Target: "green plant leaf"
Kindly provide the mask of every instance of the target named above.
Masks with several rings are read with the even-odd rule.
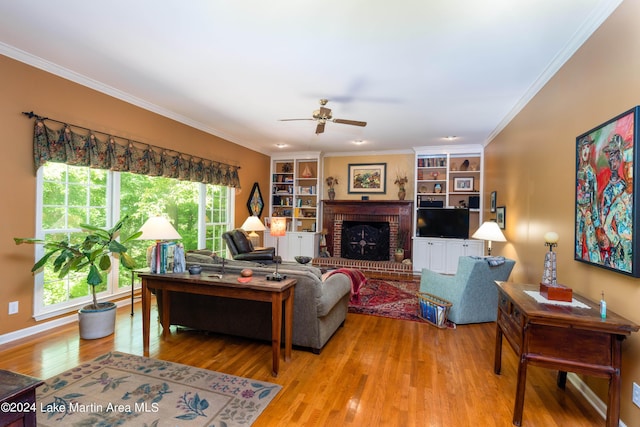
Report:
[[[92,286],[96,286],[102,283],[103,279],[99,269],[93,264],[91,264],[89,272],[87,278],[87,283]]]
[[[38,270],[44,266],[50,258],[51,256],[55,255],[57,251],[53,251],[46,253],[39,261],[35,263],[30,272],[34,272]]]
[[[109,255],[107,254],[103,254],[105,255],[102,255],[99,261],[99,268],[103,271],[104,271],[108,270],[111,266],[111,260]]]
[[[89,253],[85,253],[85,255],[91,262],[95,262],[97,258],[101,256],[105,253],[104,248],[99,248]]]
[[[134,259],[128,253],[124,252],[120,254],[120,258],[122,265],[126,268],[130,270],[136,268],[136,264]]]
[[[127,238],[123,240],[122,241],[121,239],[122,243],[126,243],[136,239],[140,237],[143,234],[142,231],[139,231],[131,235]]]
[[[24,244],[38,244],[45,243],[44,240],[32,238],[14,238],[14,240],[17,245]]]
[[[116,253],[122,253],[127,251],[127,247],[122,244],[119,242],[114,240],[109,243],[109,251]]]

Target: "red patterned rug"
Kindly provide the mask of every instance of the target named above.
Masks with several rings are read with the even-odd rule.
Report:
[[[349,304],[349,313],[365,314],[398,319],[417,321],[423,321],[418,315],[418,299],[416,294],[419,289],[419,283],[411,281],[391,281],[375,279],[369,279],[364,286],[360,287],[359,298]]]

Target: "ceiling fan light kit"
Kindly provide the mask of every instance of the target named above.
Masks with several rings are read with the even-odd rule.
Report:
[[[333,119],[332,113],[331,109],[325,107],[329,100],[322,98],[324,99],[320,99],[320,105],[321,107],[317,110],[313,111],[312,118],[302,119],[282,119],[279,121],[314,120],[318,122],[315,133],[320,134],[324,132],[326,123],[331,122],[340,124],[344,124],[363,127],[366,126],[367,122],[361,121],[350,120],[342,119]]]

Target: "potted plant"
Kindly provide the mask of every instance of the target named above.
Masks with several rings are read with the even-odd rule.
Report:
[[[394,258],[396,262],[402,262],[404,259],[404,249],[405,237],[404,233],[398,233],[396,241],[396,248],[394,254]]]
[[[330,176],[326,178],[326,182],[329,187],[328,193],[330,201],[335,199],[335,191],[334,187],[338,184],[338,179],[333,177],[334,176]]]
[[[118,256],[124,268],[131,269],[135,268],[135,261],[127,252],[126,243],[139,237],[142,233],[139,231],[121,241],[116,240],[123,225],[129,217],[125,217],[119,221],[110,229],[105,229],[86,224],[81,224],[81,229],[85,234],[82,243],[72,244],[68,240],[48,241],[31,238],[14,238],[15,244],[42,244],[46,253],[34,265],[30,271],[35,272],[52,259],[54,271],[61,279],[73,272],[87,273],[86,281],[91,287],[93,302],[79,310],[79,325],[81,338],[88,339],[101,338],[112,334],[115,329],[116,304],[112,302],[106,302],[98,303],[96,295],[96,287],[104,281],[103,276],[111,267],[111,255]]]

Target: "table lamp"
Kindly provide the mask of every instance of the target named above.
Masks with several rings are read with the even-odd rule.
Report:
[[[559,237],[557,233],[553,232],[547,232],[544,236],[545,241],[545,245],[549,247],[549,252],[547,252],[545,256],[544,269],[543,274],[542,283],[553,286],[557,285],[557,272],[556,255],[553,251],[553,249],[557,244]]]
[[[492,241],[506,242],[506,238],[495,221],[485,221],[471,237],[475,239],[486,240],[488,243],[488,255],[491,256],[492,245]]]
[[[260,246],[260,236],[255,231],[263,231],[267,229],[260,220],[258,216],[252,215],[247,218],[240,228],[245,231],[250,232],[248,236],[252,243],[254,247]]]
[[[164,217],[157,216],[155,217],[150,217],[143,225],[140,229],[142,233],[138,239],[143,240],[156,240],[155,255],[155,268],[152,268],[152,272],[157,273],[162,273],[161,268],[161,245],[164,241],[181,239],[181,237],[170,222]]]
[[[557,246],[559,238],[558,233],[551,231],[544,234],[545,245],[549,247],[549,251],[546,253],[545,258],[542,281],[540,283],[540,294],[550,300],[570,302],[572,301],[572,289],[564,285],[557,283],[557,269],[556,254],[552,249]]]
[[[270,231],[270,235],[276,238],[276,257],[275,261],[276,265],[275,273],[267,276],[268,280],[280,281],[286,278],[286,276],[280,275],[278,271],[278,264],[280,263],[279,254],[279,238],[285,236],[286,232],[286,227],[287,219],[284,217],[272,217],[271,222]]]

